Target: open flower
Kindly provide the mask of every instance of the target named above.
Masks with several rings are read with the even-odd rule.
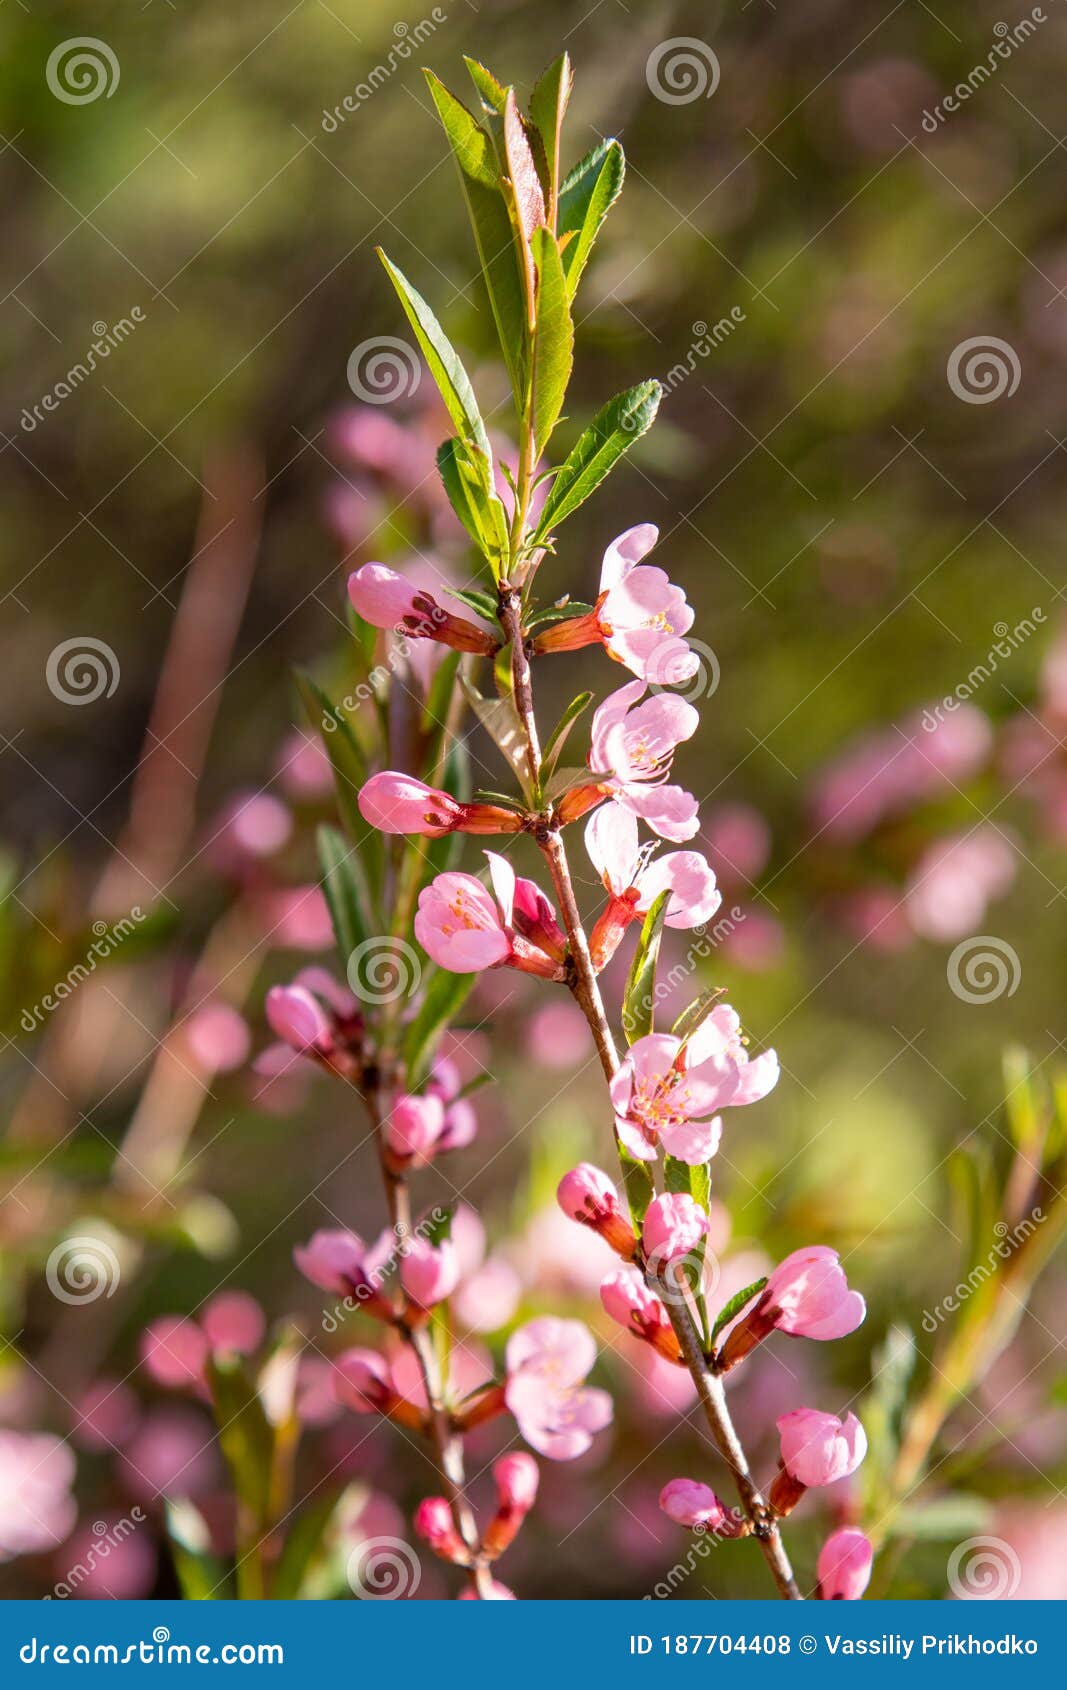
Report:
[[[419,588],[383,564],[374,562],[363,566],[348,578],[349,599],[357,613],[375,627],[396,629],[411,638],[434,640],[462,651],[491,655],[499,648],[499,641],[475,623],[446,611],[429,592]]]
[[[844,1528],[833,1533],[822,1547],[817,1560],[818,1594],[821,1599],[859,1600],[863,1595],[870,1580],[873,1559],[873,1547],[869,1539],[860,1529]]]
[[[694,616],[682,590],[672,584],[664,571],[641,561],[657,542],[659,532],[653,524],[640,524],[622,533],[604,553],[598,598],[592,612],[557,623],[534,640],[535,652],[569,650],[600,642],[609,655],[643,679],[670,685],[691,678],[699,662],[682,637],[692,625]]]
[[[441,874],[420,894],[414,934],[433,961],[454,972],[465,973],[506,965],[556,980],[563,977],[560,959],[526,937],[520,927],[538,931],[530,917],[531,911],[539,915],[540,892],[529,881],[517,881],[509,862],[496,854],[487,852],[493,892],[472,875],[451,870]]]
[[[379,1413],[413,1430],[423,1430],[425,1418],[422,1408],[402,1396],[396,1387],[391,1368],[385,1357],[373,1350],[357,1347],[341,1352],[333,1361],[333,1383],[337,1401],[359,1413]]]
[[[673,694],[657,694],[644,700],[645,683],[637,679],[612,693],[595,711],[591,732],[591,768],[610,777],[604,784],[617,800],[663,838],[684,842],[697,832],[697,800],[680,786],[666,784],[675,747],[692,736],[700,720],[694,706]]]
[[[367,1246],[357,1234],[345,1229],[320,1229],[314,1233],[307,1244],[294,1249],[293,1256],[297,1269],[315,1286],[343,1298],[355,1299],[364,1311],[379,1318],[392,1319],[392,1310],[382,1292],[382,1285],[396,1249],[396,1235],[389,1230],[383,1232],[373,1244]]]
[[[717,1151],[721,1135],[721,1121],[714,1111],[757,1101],[771,1090],[779,1077],[777,1059],[773,1050],[750,1060],[741,1039],[739,1018],[728,1005],[718,1005],[685,1044],[674,1035],[651,1034],[638,1039],[627,1053],[610,1087],[619,1138],[632,1154],[644,1160],[654,1159],[660,1143],[667,1153],[694,1166],[704,1162]]]
[[[592,1335],[582,1322],[543,1316],[526,1323],[512,1334],[506,1349],[507,1375],[505,1401],[528,1444],[550,1459],[569,1461],[589,1449],[593,1435],[610,1423],[614,1408],[607,1392],[583,1384],[596,1359],[596,1346]]]
[[[404,773],[390,770],[374,774],[361,789],[357,798],[361,814],[370,825],[387,834],[410,834],[436,838],[458,831],[476,834],[495,834],[521,831],[524,824],[521,814],[496,805],[459,802],[449,794]]]
[[[782,1469],[771,1488],[769,1499],[771,1505],[780,1516],[789,1513],[808,1488],[831,1484],[851,1475],[861,1463],[867,1453],[867,1438],[862,1426],[851,1412],[842,1421],[832,1414],[802,1407],[778,1419],[776,1423],[780,1435]]]
[[[793,1252],[771,1273],[760,1296],[746,1316],[735,1325],[725,1345],[719,1363],[720,1371],[728,1371],[774,1330],[818,1340],[830,1340],[848,1335],[863,1322],[867,1310],[863,1296],[849,1287],[836,1251],[827,1246],[810,1246]]]
[[[639,845],[637,820],[631,811],[612,801],[594,812],[586,826],[585,840],[589,857],[611,898],[590,935],[590,949],[598,971],[610,959],[629,924],[645,916],[651,906],[664,891],[671,890],[665,921],[669,927],[691,929],[709,921],[722,903],[714,874],[702,854],[690,851],[671,852],[660,858],[651,857],[651,847]]]

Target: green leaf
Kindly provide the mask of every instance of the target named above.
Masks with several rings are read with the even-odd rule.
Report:
[[[731,1297],[717,1315],[710,1336],[710,1343],[714,1343],[719,1334],[767,1284],[767,1277],[762,1277]]]
[[[437,467],[447,496],[456,515],[489,565],[496,579],[502,578],[509,542],[506,514],[502,503],[491,484],[491,472],[479,450],[453,437],[442,443],[437,452]]]
[[[403,274],[388,258],[382,249],[377,248],[378,255],[395,289],[420,345],[449,413],[463,440],[483,452],[487,465],[491,460],[490,444],[470,380],[456,352],[429,305]]]
[[[545,803],[557,803],[568,792],[581,786],[595,784],[598,778],[587,766],[556,768],[543,793]]]
[[[617,140],[607,139],[590,152],[567,177],[559,194],[558,230],[563,252],[563,265],[569,296],[573,299],[593,245],[609,210],[621,192],[625,171],[625,162],[622,147]]]
[[[454,1020],[478,977],[474,974],[457,974],[438,967],[428,976],[424,975],[424,989],[419,1007],[404,1036],[403,1055],[409,1088],[417,1089],[424,1080],[438,1042],[449,1023]]]
[[[706,1211],[710,1200],[711,1182],[710,1168],[706,1164],[690,1165],[669,1155],[665,1159],[664,1177],[668,1192],[689,1194]]]
[[[446,588],[444,592],[465,604],[477,614],[491,623],[496,623],[498,611],[498,600],[488,592],[466,589]]]
[[[632,1222],[636,1232],[640,1235],[643,1222],[654,1193],[654,1187],[648,1164],[630,1154],[621,1143],[617,1143],[621,1170]]]
[[[540,778],[543,784],[551,779],[568,736],[576,722],[592,700],[593,694],[587,691],[576,696],[568,706],[546,742],[543,752],[540,769]]]
[[[500,344],[516,398],[520,401],[524,390],[524,356],[528,332],[524,290],[509,212],[492,141],[465,106],[428,70],[426,79],[454,155],[460,174]]]
[[[355,849],[340,832],[324,824],[317,829],[316,840],[319,860],[322,871],[322,885],[342,962],[346,965],[351,955],[368,936],[369,929],[364,914],[369,899]]]
[[[420,725],[424,740],[422,754],[424,778],[432,785],[438,785],[442,763],[447,760],[451,709],[462,653],[450,650],[440,663],[430,683],[423,710]]]
[[[553,483],[539,521],[535,541],[539,543],[594,492],[619,459],[652,424],[663,392],[658,381],[645,381],[617,396],[601,409],[567,456]]]
[[[546,219],[550,227],[555,228],[559,198],[559,180],[561,131],[573,84],[573,71],[568,53],[564,53],[544,71],[534,87],[530,102],[530,120],[541,140],[544,157],[543,187],[546,209]]]
[[[288,1533],[271,1582],[271,1598],[275,1600],[293,1600],[301,1597],[305,1580],[312,1565],[323,1548],[324,1540],[345,1493],[343,1489],[312,1500],[303,1507]]]
[[[656,970],[665,914],[672,894],[669,888],[658,896],[647,913],[638,940],[625,992],[622,1011],[622,1025],[628,1044],[632,1045],[641,1037],[651,1033],[654,1029]]]
[[[684,1044],[698,1030],[724,993],[725,987],[705,989],[678,1017],[671,1029],[672,1034]]]
[[[463,55],[464,61],[480,99],[487,114],[499,117],[503,116],[508,90],[481,62],[467,55]]]
[[[467,677],[461,675],[460,684],[471,708],[518,778],[528,802],[532,798],[526,752],[526,741],[519,716],[510,697],[485,698]]]
[[[961,1492],[948,1494],[913,1504],[906,1504],[890,1517],[889,1528],[893,1535],[924,1541],[961,1541],[988,1531],[994,1519],[994,1506],[988,1499],[980,1496]]]
[[[450,1238],[455,1210],[455,1204],[432,1211],[429,1217],[420,1227],[421,1233],[432,1246],[437,1247]]]
[[[347,719],[310,676],[297,670],[295,675],[296,685],[310,723],[320,734],[332,766],[339,814],[346,829],[353,838],[361,840],[360,852],[370,888],[375,892],[381,887],[384,855],[381,837],[375,831],[368,831],[358,807],[358,793],[370,775],[366,759]]]
[[[573,365],[574,331],[558,243],[548,228],[538,228],[533,234],[531,248],[536,268],[535,323],[533,350],[531,408],[536,456],[540,456],[558,421]]]
[[[188,1600],[228,1599],[232,1594],[229,1570],[211,1552],[211,1535],[209,1527],[197,1508],[187,1499],[165,1500],[165,1519],[168,1542],[183,1597]]]
[[[261,1526],[267,1523],[270,1503],[270,1487],[274,1456],[274,1434],[267,1420],[262,1403],[239,1358],[213,1357],[207,1363],[207,1381],[212,1395],[219,1432],[219,1442],[232,1474],[238,1500],[253,1522]]]

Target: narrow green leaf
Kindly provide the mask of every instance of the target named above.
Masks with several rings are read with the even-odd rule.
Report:
[[[658,896],[646,915],[637,944],[623,1001],[622,1023],[627,1042],[632,1045],[638,1038],[654,1032],[656,971],[665,914],[672,895],[668,888]]]
[[[408,1027],[404,1036],[403,1053],[408,1085],[413,1090],[422,1084],[440,1038],[449,1023],[454,1020],[478,977],[474,974],[457,974],[437,967],[428,977],[424,974],[424,990],[418,1011]]]
[[[634,1157],[619,1142],[617,1146],[623,1180],[632,1222],[636,1232],[640,1235],[643,1222],[654,1193],[654,1187],[648,1164]]]
[[[678,1016],[671,1029],[672,1034],[684,1044],[697,1031],[725,992],[724,987],[706,989]]]
[[[300,1600],[309,1570],[323,1549],[324,1540],[346,1491],[342,1489],[313,1499],[304,1505],[288,1533],[271,1582],[271,1598],[275,1600]]]
[[[497,621],[498,603],[495,597],[487,592],[469,589],[445,588],[447,595],[455,598],[466,605],[482,618],[493,624]]]
[[[767,1282],[766,1277],[762,1277],[734,1295],[718,1313],[711,1331],[710,1340],[713,1345],[721,1330],[734,1319],[749,1302],[763,1290]]]
[[[316,840],[322,875],[322,886],[329,910],[340,957],[345,965],[352,954],[368,935],[368,895],[356,851],[347,839],[335,829],[324,825],[317,830]]]
[[[339,815],[348,833],[360,842],[360,857],[373,901],[381,886],[384,867],[384,854],[381,836],[367,828],[358,807],[358,794],[370,775],[366,759],[346,717],[309,675],[296,670],[295,681],[309,722],[320,735],[332,767]]]
[[[442,763],[447,760],[450,716],[462,653],[455,651],[447,654],[433,675],[425,701],[420,724],[424,742],[422,750],[423,776],[431,785],[438,785]]]
[[[604,406],[581,436],[559,470],[548,496],[538,525],[535,543],[539,543],[594,492],[619,459],[652,424],[663,392],[658,381],[646,381],[617,396]]]
[[[530,120],[541,140],[544,156],[543,186],[546,209],[546,219],[550,227],[555,228],[559,198],[559,183],[561,131],[573,84],[573,72],[568,53],[564,53],[544,71],[534,87],[530,102]]]
[[[527,132],[515,100],[514,90],[508,88],[504,110],[504,139],[507,168],[518,226],[523,242],[530,242],[534,234],[545,222],[545,203]]]
[[[427,302],[379,247],[378,255],[396,291],[453,421],[464,441],[479,448],[488,464],[491,460],[491,451],[487,433],[470,380],[455,350]]]
[[[625,170],[623,149],[617,140],[609,139],[599,144],[568,176],[559,194],[558,231],[562,247],[563,267],[570,298],[573,299],[596,238],[609,210],[621,192]]]
[[[508,90],[483,64],[468,55],[464,55],[464,61],[476,90],[487,114],[499,117],[503,115]]]
[[[165,1519],[168,1542],[182,1594],[186,1600],[205,1600],[228,1599],[232,1594],[229,1570],[211,1552],[211,1535],[209,1527],[197,1508],[187,1499],[165,1500]]]
[[[461,675],[460,684],[471,708],[516,775],[528,800],[531,796],[526,751],[526,741],[521,722],[510,697],[485,698],[467,677]]]
[[[990,1499],[973,1494],[960,1492],[947,1494],[924,1501],[903,1505],[896,1514],[889,1517],[891,1535],[922,1541],[961,1541],[987,1532],[993,1523],[994,1506]]]
[[[255,1388],[246,1373],[241,1359],[214,1357],[207,1363],[207,1382],[211,1392],[219,1433],[219,1442],[232,1474],[238,1500],[248,1511],[250,1518],[260,1526],[266,1525],[268,1517],[274,1450],[274,1436]]]
[[[524,358],[527,335],[525,297],[510,215],[504,195],[496,154],[491,139],[473,116],[432,72],[426,71],[427,82],[459,169],[500,344],[516,398],[521,399],[524,389]]]
[[[554,235],[546,228],[537,228],[532,238],[531,248],[536,268],[536,311],[533,348],[531,405],[536,456],[540,456],[558,421],[573,365],[574,330],[558,244]]]
[[[595,784],[597,777],[587,766],[575,767],[556,768],[544,789],[544,800],[548,803],[556,803],[569,792],[581,786]]]
[[[591,702],[593,695],[587,691],[576,696],[568,706],[544,746],[540,770],[540,778],[543,785],[551,780],[565,743],[574,725]]]
[[[454,437],[445,441],[438,449],[437,466],[446,494],[455,513],[497,579],[501,579],[509,542],[507,520],[503,505],[491,484],[491,470],[479,450]]]

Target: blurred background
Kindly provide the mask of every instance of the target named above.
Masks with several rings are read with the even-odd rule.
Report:
[[[333,804],[291,680],[294,665],[343,687],[347,672],[344,580],[360,561],[422,557],[461,583],[470,561],[429,474],[442,425],[424,378],[382,400],[361,349],[407,330],[373,253],[379,243],[427,295],[472,369],[492,426],[506,439],[509,416],[457,183],[421,76],[427,65],[463,94],[465,52],[524,90],[564,47],[576,65],[567,159],[616,133],[628,152],[628,181],[582,286],[569,435],[613,392],[653,374],[667,390],[656,428],[569,527],[544,586],[591,599],[604,546],[632,522],[660,525],[659,560],[696,606],[702,729],[675,766],[704,804],[703,840],[724,888],[724,915],[697,976],[728,988],[754,1043],[779,1049],[783,1083],[733,1127],[715,1172],[724,1291],[813,1237],[836,1245],[872,1307],[867,1326],[828,1355],[782,1341],[737,1392],[751,1438],[797,1400],[860,1404],[878,1354],[917,1330],[921,1392],[949,1294],[974,1255],[951,1199],[961,1149],[1014,1220],[1033,1206],[1018,1166],[1042,1163],[1018,1117],[1062,1083],[1067,691],[1063,565],[1067,256],[1059,74],[1067,28],[1058,0],[1016,12],[957,0],[677,6],[450,1],[424,12],[362,0],[66,5],[31,0],[2,9],[2,423],[3,1141],[0,1147],[0,1475],[32,1468],[41,1495],[0,1516],[0,1593],[44,1595],[137,1508],[143,1519],[75,1585],[78,1596],[174,1594],[159,1499],[189,1494],[225,1542],[219,1456],[203,1406],[165,1394],[137,1363],[146,1321],[195,1309],[222,1287],[316,1327],[321,1298],[295,1274],[290,1251],[319,1225],[378,1226],[370,1176],[329,1082],[269,1085],[248,1064],[265,1043],[265,987],[329,950],[311,833]],[[543,1507],[504,1569],[527,1595],[763,1594],[760,1558],[744,1544],[695,1556],[654,1505],[660,1485],[703,1461],[685,1393],[609,1332],[595,1300],[604,1256],[554,1210],[555,1180],[576,1157],[609,1163],[609,1125],[583,1036],[566,1009],[488,976],[463,1058],[500,1081],[478,1094],[479,1142],[441,1178],[479,1209],[500,1302],[490,1348],[518,1313],[566,1309],[598,1326],[617,1424],[578,1465],[546,1473]],[[879,1594],[942,1596],[958,1545],[985,1536],[1008,1549],[1008,1595],[1065,1595],[1063,1270],[1052,1260],[1010,1344],[950,1407],[928,1505],[893,1533]],[[348,1418],[315,1426],[308,1469],[352,1474],[353,1531],[400,1533],[429,1480],[407,1442]],[[620,680],[600,657],[541,666],[551,702]],[[56,1262],[88,1237],[97,1269],[63,1287]],[[820,1532],[805,1519],[789,1535],[809,1573]],[[854,1494],[819,1517],[862,1518],[879,1500]],[[89,29],[91,65],[80,73],[61,50]],[[419,1594],[446,1593],[431,1567]]]

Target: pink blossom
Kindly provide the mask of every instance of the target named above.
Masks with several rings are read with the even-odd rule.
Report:
[[[723,1528],[736,1524],[736,1516],[728,1510],[708,1485],[686,1478],[678,1478],[668,1482],[660,1492],[659,1505],[663,1512],[676,1523],[692,1528],[709,1529],[719,1535]]]
[[[663,570],[640,562],[655,545],[659,532],[653,524],[642,524],[625,531],[608,547],[603,559],[599,594],[593,612],[556,623],[534,640],[536,652],[572,650],[600,641],[609,655],[643,679],[672,685],[692,677],[699,662],[682,637],[692,625],[694,616],[681,589],[673,585]]]
[[[333,1026],[319,1001],[306,986],[273,986],[266,995],[265,1012],[270,1029],[289,1047],[302,1053],[314,1050],[321,1055],[327,1053],[333,1046]]]
[[[400,771],[382,771],[369,779],[360,790],[358,801],[361,814],[370,825],[387,834],[409,834],[437,838],[458,830],[478,834],[495,834],[521,831],[523,820],[519,814],[492,804],[462,804],[447,793]]]
[[[415,1237],[407,1246],[400,1263],[400,1280],[410,1300],[426,1310],[446,1299],[454,1289],[459,1279],[459,1265],[455,1249],[447,1239],[435,1246],[427,1238]]]
[[[572,1068],[585,1058],[589,1050],[589,1029],[581,1010],[571,1001],[547,1003],[535,1011],[527,1024],[527,1035],[531,1057],[535,1063],[554,1069]]]
[[[812,1487],[827,1485],[849,1476],[860,1465],[867,1451],[867,1440],[863,1428],[851,1412],[842,1421],[834,1415],[802,1407],[779,1418],[776,1423],[781,1439],[781,1457],[786,1472],[803,1486]]]
[[[709,1218],[704,1209],[687,1193],[667,1193],[654,1198],[649,1205],[642,1225],[642,1243],[647,1259],[655,1262],[660,1269],[687,1256],[697,1248],[709,1230]]]
[[[509,1262],[499,1255],[490,1257],[468,1277],[462,1279],[452,1297],[450,1307],[457,1321],[472,1332],[485,1333],[496,1332],[512,1320],[520,1302],[522,1290],[521,1280]]]
[[[150,1323],[143,1333],[140,1346],[142,1362],[154,1380],[166,1388],[202,1390],[210,1348],[206,1335],[196,1321],[184,1316],[163,1316]]]
[[[623,685],[595,710],[591,734],[591,769],[610,777],[606,783],[619,802],[664,838],[681,842],[694,836],[698,826],[696,799],[682,788],[665,784],[676,745],[693,735],[700,719],[693,706],[673,694],[658,694],[644,700],[645,684],[639,680]]]
[[[604,1278],[600,1290],[601,1303],[609,1316],[633,1335],[648,1343],[667,1360],[677,1363],[681,1360],[680,1346],[663,1303],[648,1286],[640,1272],[633,1268],[622,1268]]]
[[[514,1539],[536,1500],[539,1484],[539,1471],[534,1458],[522,1451],[503,1456],[493,1465],[493,1474],[498,1496],[498,1508],[483,1537],[483,1548],[488,1555],[494,1558],[502,1554]]]
[[[236,1009],[222,1002],[208,1002],[193,1011],[183,1025],[184,1038],[192,1060],[203,1073],[230,1072],[244,1065],[251,1047],[251,1035],[246,1021]]]
[[[959,785],[973,774],[987,758],[993,738],[988,718],[975,705],[966,704],[951,714],[941,715],[926,710],[885,731],[866,735],[831,763],[817,779],[812,801],[818,829],[846,842],[862,838],[888,816],[898,814],[951,784]]]
[[[339,1402],[359,1413],[380,1413],[412,1429],[422,1429],[424,1412],[418,1405],[402,1397],[396,1388],[391,1368],[385,1358],[376,1351],[354,1346],[334,1358],[334,1390]]]
[[[76,1403],[71,1436],[82,1448],[97,1453],[112,1450],[127,1441],[138,1421],[140,1411],[137,1398],[124,1382],[109,1378],[98,1378],[81,1394]]]
[[[1017,860],[1016,848],[1000,829],[990,826],[981,826],[968,833],[938,840],[924,853],[910,878],[905,898],[905,910],[914,930],[924,938],[942,942],[953,941],[977,932],[983,922],[989,902],[1005,895],[1015,879]]]
[[[721,1107],[745,1105],[765,1097],[778,1080],[778,1062],[773,1050],[750,1060],[741,1038],[739,1018],[729,1005],[717,1005],[685,1045],[674,1035],[651,1034],[638,1039],[627,1053],[610,1086],[619,1137],[631,1153],[644,1160],[654,1159],[658,1143],[670,1154],[694,1166],[704,1162],[717,1151],[722,1122],[711,1113]]]
[[[517,881],[509,862],[495,853],[487,852],[493,893],[471,874],[449,871],[439,875],[420,895],[414,926],[416,937],[434,962],[457,973],[475,972],[505,964],[548,978],[563,978],[560,961],[518,931],[524,918],[516,913]],[[523,892],[523,908],[530,909],[530,897]],[[522,881],[519,890],[531,884]]]
[[[720,880],[731,886],[750,885],[760,876],[769,858],[771,850],[771,831],[763,815],[754,806],[741,802],[729,802],[716,807],[704,819],[702,833]]]
[[[375,627],[394,629],[416,639],[424,638],[440,642],[460,650],[487,655],[497,651],[499,642],[483,628],[465,618],[452,614],[439,605],[433,596],[381,563],[368,563],[350,575],[348,582],[349,598],[356,612]]]
[[[817,1570],[820,1597],[824,1599],[858,1600],[863,1596],[870,1579],[873,1560],[873,1545],[862,1531],[852,1528],[844,1528],[834,1532],[826,1541],[818,1555]]]
[[[321,888],[314,883],[274,889],[257,901],[261,920],[274,947],[319,952],[333,945],[333,931],[328,906]]]
[[[564,1214],[602,1236],[611,1248],[626,1259],[632,1258],[636,1243],[635,1235],[628,1219],[623,1213],[615,1186],[608,1176],[591,1164],[582,1163],[563,1176],[557,1190],[557,1200]]]
[[[76,1508],[70,1490],[75,1474],[74,1454],[60,1439],[44,1433],[24,1433],[0,1427],[0,1562],[20,1555],[38,1553],[65,1541],[75,1524]]]
[[[384,1138],[390,1157],[399,1165],[415,1167],[426,1165],[430,1161],[443,1131],[445,1122],[445,1106],[440,1096],[400,1094],[394,1100],[385,1125]]]
[[[137,1427],[125,1448],[119,1465],[123,1482],[133,1494],[155,1504],[162,1495],[203,1496],[219,1483],[221,1477],[216,1428],[203,1413],[182,1405],[173,1405],[152,1413]]]
[[[396,1245],[395,1235],[387,1229],[370,1247],[355,1233],[342,1229],[322,1229],[313,1234],[307,1245],[295,1247],[293,1254],[296,1266],[313,1285],[338,1296],[355,1298],[370,1314],[388,1317],[391,1313],[388,1303],[379,1293]]]
[[[127,1600],[143,1598],[150,1594],[157,1572],[157,1553],[152,1539],[144,1529],[131,1532],[129,1520],[112,1513],[80,1527],[66,1546],[65,1560],[71,1571],[56,1587],[56,1595],[92,1600]]]
[[[466,1549],[462,1539],[456,1529],[451,1507],[446,1498],[439,1496],[427,1497],[418,1505],[413,1518],[413,1524],[416,1532],[440,1558],[454,1563],[465,1559]]]
[[[290,811],[281,800],[265,792],[241,793],[232,799],[217,821],[208,848],[211,855],[221,868],[232,871],[240,869],[249,862],[272,856],[286,844],[291,834],[293,823]]]
[[[266,1328],[264,1313],[258,1302],[249,1294],[239,1291],[220,1292],[205,1305],[199,1322],[213,1354],[251,1354],[261,1344]]]
[[[570,1460],[584,1453],[591,1446],[592,1436],[610,1423],[614,1407],[606,1392],[583,1384],[596,1359],[596,1345],[591,1333],[581,1322],[544,1315],[527,1323],[514,1332],[508,1342],[506,1356],[508,1375],[504,1398],[528,1444],[550,1459]]]
[[[827,1341],[848,1335],[863,1322],[867,1310],[861,1294],[850,1289],[836,1251],[829,1247],[814,1245],[792,1252],[769,1276],[765,1287],[745,1317],[734,1326],[720,1358],[721,1371],[728,1371],[775,1329],[794,1336]]]
[[[279,780],[292,797],[305,800],[326,797],[333,789],[332,765],[320,738],[302,729],[294,729],[283,741],[278,753],[276,768]]]
[[[597,922],[590,939],[591,954],[598,969],[609,960],[628,924],[644,916],[663,891],[671,891],[665,921],[672,928],[693,928],[710,920],[722,902],[713,874],[703,856],[693,851],[672,852],[656,860],[638,841],[638,825],[633,813],[614,801],[596,810],[586,825],[585,840],[589,856],[611,898],[607,908]]]

